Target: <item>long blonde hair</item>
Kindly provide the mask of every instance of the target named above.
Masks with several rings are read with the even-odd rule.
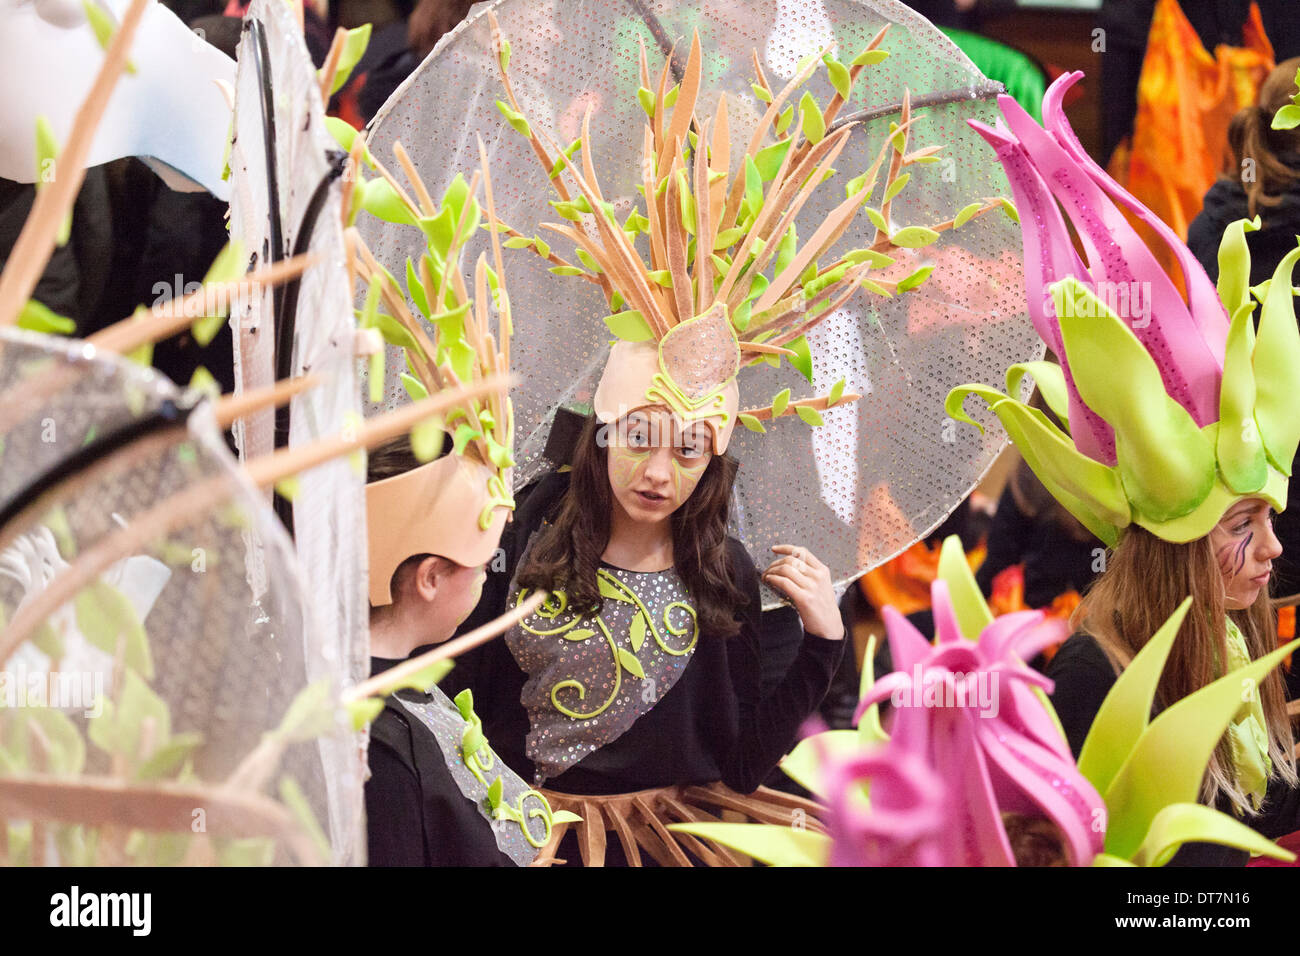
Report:
[[[1122,670],[1190,593],[1194,603],[1173,644],[1156,692],[1156,708],[1162,710],[1223,675],[1227,658],[1225,614],[1230,615],[1240,629],[1252,661],[1275,649],[1276,620],[1265,589],[1249,609],[1227,611],[1224,585],[1208,537],[1185,544],[1168,543],[1135,524],[1123,533],[1117,548],[1108,554],[1105,573],[1093,584],[1072,617],[1071,624],[1092,634],[1118,671]],[[1281,674],[1276,668],[1259,683],[1274,775],[1294,787],[1297,783],[1294,743]],[[1226,734],[1213,754],[1202,783],[1201,801],[1212,806],[1225,798],[1246,815],[1255,813],[1236,777]]]

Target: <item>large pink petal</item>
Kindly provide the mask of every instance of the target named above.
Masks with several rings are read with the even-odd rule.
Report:
[[[1141,293],[1143,307],[1140,311],[1130,306],[1122,318],[1151,354],[1161,374],[1166,390],[1202,427],[1218,419],[1222,356],[1216,359],[1182,297],[1152,253],[1107,194],[1067,151],[1010,97],[1003,95],[998,98],[1005,118],[1042,179],[1061,204],[1087,254],[1091,284],[1102,299],[1135,290]]]
[[[1102,169],[1083,148],[1065,117],[1062,105],[1064,94],[1084,76],[1080,70],[1063,75],[1053,82],[1045,94],[1043,106],[1044,125],[1060,144],[1094,181],[1156,233],[1172,251],[1183,273],[1190,315],[1221,370],[1230,320],[1214,285],[1199,262],[1173,230]]]
[[[1059,326],[1051,301],[1049,286],[1064,277],[1073,275],[1090,284],[1086,267],[1076,253],[1060,209],[1020,143],[999,123],[997,129],[972,120],[968,123],[995,149],[1007,175],[1020,216],[1024,254],[1024,272],[1029,314],[1039,335],[1061,362],[1068,393],[1068,414],[1070,434],[1080,452],[1104,464],[1113,465],[1115,461],[1113,429],[1079,397],[1064,351]]]

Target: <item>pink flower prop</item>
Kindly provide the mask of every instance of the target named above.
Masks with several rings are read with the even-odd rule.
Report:
[[[1023,662],[1060,637],[1055,629],[1042,627],[1042,612],[1020,612],[995,619],[973,643],[960,633],[946,583],[939,579],[931,586],[937,634],[933,646],[902,616],[887,606],[884,614],[896,671],[880,679],[860,702],[855,721],[873,704],[888,700],[894,703],[890,740],[885,744],[842,765],[828,760],[829,828],[834,841],[831,861],[839,865],[1015,865],[1001,816],[1004,811],[1050,819],[1060,829],[1070,863],[1085,866],[1102,850],[1104,803],[1095,790],[1079,773],[1067,745],[1033,688],[1051,689],[1052,683]],[[870,810],[855,794],[869,777]]]

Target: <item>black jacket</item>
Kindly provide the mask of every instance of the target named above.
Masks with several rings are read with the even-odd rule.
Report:
[[[370,728],[369,764],[371,775],[365,786],[369,866],[514,866],[513,862],[499,850],[491,825],[456,786],[434,736],[390,697]],[[397,693],[413,701],[429,701],[431,696],[408,689]],[[373,659],[372,672],[378,673],[399,662]]]
[[[1065,641],[1044,672],[1056,685],[1051,699],[1076,760],[1102,703],[1117,679],[1115,669],[1093,636],[1080,632]],[[1242,818],[1244,822],[1272,840],[1300,829],[1300,791],[1273,778],[1268,787],[1263,812],[1255,817]],[[1187,843],[1177,852],[1169,865],[1180,866],[1243,866],[1250,860],[1247,852],[1210,843]],[[1228,807],[1220,805],[1219,810],[1232,814]]]

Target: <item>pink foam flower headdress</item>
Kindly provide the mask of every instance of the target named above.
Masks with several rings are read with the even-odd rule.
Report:
[[[1260,496],[1281,511],[1300,434],[1300,422],[1291,405],[1300,380],[1300,338],[1292,306],[1291,271],[1300,257],[1300,247],[1281,260],[1273,280],[1251,290],[1245,232],[1259,226],[1244,220],[1229,226],[1220,249],[1217,288],[1175,233],[1112,179],[1084,152],[1061,111],[1062,97],[1083,74],[1071,72],[1055,81],[1045,95],[1041,128],[1010,96],[998,98],[1006,123],[972,125],[993,146],[1008,175],[1021,220],[1028,308],[1037,331],[1062,364],[1024,363],[1007,370],[1007,396],[984,385],[965,385],[951,391],[946,405],[949,415],[974,425],[961,406],[971,392],[986,399],[1047,489],[1101,539],[1114,546],[1122,529],[1135,522],[1168,541],[1186,542],[1206,535],[1233,501],[1246,496]],[[1185,299],[1122,213],[1121,206],[1151,228],[1172,250],[1184,276]],[[1066,430],[1061,431],[1040,412],[1011,398],[1028,372]],[[1252,292],[1264,306],[1256,332]],[[1067,219],[1087,259],[1076,251]]]

